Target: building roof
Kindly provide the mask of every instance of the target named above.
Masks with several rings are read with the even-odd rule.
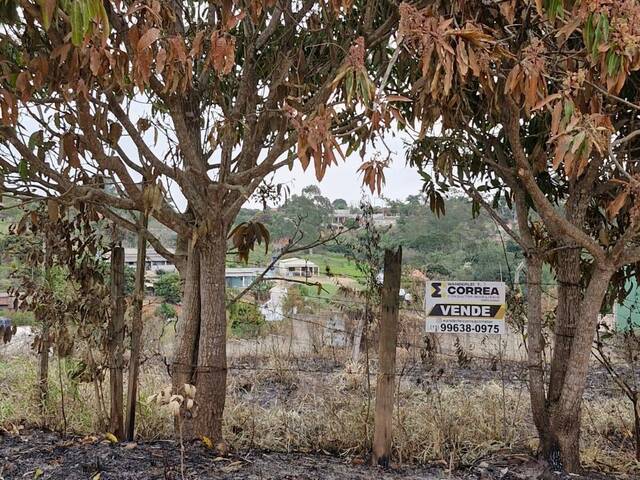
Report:
[[[277,266],[288,267],[318,267],[314,262],[299,258],[295,257],[291,257],[293,258],[282,259],[277,262]]]
[[[265,270],[261,268],[249,267],[227,267],[225,271],[225,277],[237,277],[252,276],[256,276],[262,273]]]
[[[146,262],[162,261],[166,260],[165,258],[154,250],[147,247],[146,256]],[[135,262],[137,259],[137,248],[125,248],[125,263]],[[169,249],[170,253],[174,253],[173,251]]]

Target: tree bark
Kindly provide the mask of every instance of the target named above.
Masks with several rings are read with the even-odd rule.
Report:
[[[543,355],[545,344],[542,329],[542,289],[541,285],[542,275],[542,261],[537,255],[531,255],[526,259],[527,271],[527,333],[529,388],[533,420],[540,437],[540,450],[544,458],[548,458],[557,447],[550,430],[549,416],[547,409],[547,399],[544,375],[544,359]]]
[[[596,265],[584,294],[584,298],[580,304],[574,305],[574,309],[578,310],[579,326],[576,330],[570,355],[566,359],[566,371],[560,397],[557,402],[550,405],[551,417],[551,428],[553,433],[557,438],[562,466],[564,470],[572,473],[581,471],[579,448],[581,404],[586,382],[593,341],[597,326],[598,315],[612,275],[614,270],[601,268]]]
[[[384,278],[381,299],[380,333],[379,342],[379,370],[377,382],[375,416],[375,426],[372,463],[387,467],[389,463],[392,449],[392,427],[395,379],[396,350],[399,306],[399,292],[401,280],[402,250],[400,246],[396,253],[391,250],[385,250],[384,269]]]
[[[111,289],[112,311],[108,330],[109,336],[110,380],[110,431],[119,439],[124,438],[123,397],[123,354],[124,330],[124,248],[120,246],[115,246],[112,251],[111,260]]]
[[[181,274],[184,284],[182,303],[182,312],[177,327],[176,348],[172,368],[172,386],[174,392],[181,392],[185,384],[195,384],[195,368],[197,364],[200,326],[200,257],[198,249],[190,240],[185,264]],[[187,438],[191,437],[192,428],[191,421],[188,419],[183,422],[183,435]]]
[[[365,324],[366,320],[366,316],[363,312],[357,316],[357,319],[353,337],[352,352],[352,361],[355,365],[359,362],[361,350],[361,342]]]
[[[200,257],[200,308],[201,318],[196,377],[197,387],[194,426],[196,435],[209,437],[214,442],[222,440],[222,418],[225,402],[227,366],[226,351],[226,322],[225,284],[226,242],[226,226],[219,221],[214,232],[209,233],[199,241]]]
[[[49,332],[49,327],[48,320],[44,319],[42,322],[42,327],[41,340],[39,346],[39,357],[38,380],[38,390],[40,410],[41,415],[44,415],[46,410],[46,402],[48,394],[48,383],[49,361],[49,351],[50,347]]]
[[[580,282],[581,278],[581,249],[572,247],[571,248],[558,250],[556,270],[558,285],[558,300],[554,332],[554,340],[549,389],[549,401],[552,405],[560,399],[568,365],[567,361],[570,355],[577,323],[581,321],[579,307],[582,301],[582,294]]]
[[[146,213],[140,213],[138,238],[137,247],[137,258],[135,278],[135,289],[133,303],[132,325],[131,332],[131,352],[129,365],[128,386],[126,417],[126,439],[130,441],[134,440],[137,393],[141,347],[141,340],[143,328],[142,317],[142,311],[145,289],[146,241],[144,232],[147,228],[148,222],[148,218]]]

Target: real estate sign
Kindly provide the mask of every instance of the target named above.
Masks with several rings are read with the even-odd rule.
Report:
[[[466,333],[489,334],[503,334],[505,329],[504,319],[506,310],[505,297],[505,284],[501,282],[451,281],[428,281],[426,287],[425,303],[426,313],[426,331],[437,333]]]

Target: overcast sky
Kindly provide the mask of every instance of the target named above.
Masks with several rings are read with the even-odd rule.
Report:
[[[290,189],[290,194],[299,194],[303,188],[309,185],[318,185],[324,196],[332,200],[339,198],[346,200],[350,204],[357,205],[364,194],[376,204],[380,201],[377,194],[372,197],[370,191],[362,188],[362,175],[356,171],[363,162],[358,153],[354,153],[344,161],[339,159],[339,164],[329,167],[321,183],[316,180],[312,161],[305,173],[297,160],[292,171],[287,168],[280,169],[275,175],[274,183],[282,183],[288,185]],[[383,187],[382,195],[386,198],[397,200],[404,200],[407,196],[418,194],[422,186],[420,177],[416,170],[406,165],[405,148],[398,138],[387,140],[387,143],[394,153],[392,162],[385,172],[386,183]],[[245,207],[260,208],[259,204],[252,201],[247,203]]]

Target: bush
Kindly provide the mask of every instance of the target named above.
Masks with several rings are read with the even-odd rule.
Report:
[[[165,273],[160,275],[154,284],[154,288],[155,294],[163,299],[165,303],[174,304],[178,304],[181,299],[181,281],[178,273]]]
[[[156,316],[162,318],[165,322],[173,319],[177,318],[177,314],[176,310],[174,306],[166,303],[163,303],[157,307],[155,311]]]
[[[232,335],[242,338],[254,338],[260,336],[266,324],[264,317],[256,305],[244,303],[233,303],[229,309],[229,322]]]

